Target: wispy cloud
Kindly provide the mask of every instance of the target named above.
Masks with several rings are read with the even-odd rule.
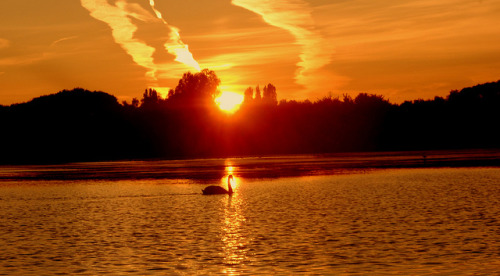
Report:
[[[294,36],[297,44],[301,46],[300,60],[297,64],[299,67],[295,78],[298,83],[305,86],[309,83],[308,79],[314,71],[328,64],[330,60],[332,52],[328,50],[327,43],[316,29],[314,23],[312,16],[312,9],[306,1],[300,0],[232,0],[232,4],[236,5],[261,15],[264,21],[269,24],[285,30]]]
[[[169,37],[170,41],[167,41],[164,45],[167,51],[172,55],[176,56],[176,61],[180,62],[200,71],[201,69],[197,61],[193,57],[192,53],[189,50],[188,45],[184,44],[180,38],[179,29],[175,27],[168,24],[164,19],[160,11],[156,8],[154,0],[150,0],[150,5],[157,17],[159,19],[170,29],[170,33]]]
[[[76,36],[71,36],[73,37],[69,37],[58,39],[51,43],[49,47],[32,47],[36,50],[32,51],[20,51],[16,49],[17,51],[12,52],[8,53],[4,56],[0,56],[0,66],[22,66],[34,64],[39,62],[56,58],[64,56],[68,54],[67,52],[59,51],[54,51],[49,49],[64,41],[76,38]],[[5,39],[0,38],[0,49],[13,49],[13,47],[10,47],[10,41]],[[75,52],[72,48],[71,54]]]
[[[350,1],[331,1],[315,8],[314,17],[321,24],[317,25],[325,36],[335,40],[336,54],[329,69],[337,71],[350,78],[346,85],[335,91],[341,94],[360,91],[383,94],[392,101],[401,102],[405,100],[423,98],[432,98],[438,93],[446,93],[451,89],[496,79],[489,74],[496,71],[491,68],[499,68],[498,49],[500,44],[499,27],[498,29],[500,5],[493,1],[478,2],[463,0],[445,0],[441,1],[423,0],[391,0],[376,2],[369,0],[358,0],[355,5]]]
[[[24,54],[22,55],[13,56],[2,58],[0,58],[0,66],[20,66],[33,64],[41,61],[48,60],[55,57],[60,56],[60,54],[49,52],[45,52],[43,53]]]
[[[148,71],[147,76],[154,79],[156,78],[156,73],[157,69],[153,59],[153,55],[156,50],[152,47],[143,42],[133,37],[138,28],[132,21],[129,16],[142,20],[148,20],[149,18],[132,11],[132,9],[141,10],[143,9],[136,5],[132,6],[123,1],[116,2],[116,6],[111,5],[105,0],[81,0],[81,5],[89,11],[91,16],[108,24],[112,30],[113,37],[116,43],[120,44],[123,49],[130,55],[135,63],[149,70]]]
[[[68,36],[70,37],[65,37],[57,40],[53,42],[50,46],[51,47],[53,47],[62,42],[70,40],[77,38],[79,37],[77,36]]]
[[[148,23],[155,22],[164,24],[169,35],[169,40],[164,43],[165,49],[171,54],[175,56],[175,60],[189,67],[197,70],[201,69],[189,51],[187,45],[183,43],[180,37],[178,29],[170,25],[163,19],[161,14],[156,8],[153,0],[149,3],[155,14],[154,15],[138,4],[129,3],[124,0],[119,0],[113,5],[109,4],[107,0],[81,0],[82,6],[88,10],[91,16],[103,22],[107,23],[112,30],[112,35],[114,39],[132,58],[134,62],[148,70],[146,75],[153,83],[149,85],[156,85],[158,78],[158,72],[168,68],[165,63],[156,63],[154,59],[154,54],[157,49],[151,46],[146,42],[136,37],[135,35],[139,27],[134,23],[133,19]]]

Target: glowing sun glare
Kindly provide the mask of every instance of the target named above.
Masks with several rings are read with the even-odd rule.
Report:
[[[222,94],[217,98],[215,100],[216,103],[221,110],[229,113],[233,113],[237,111],[242,103],[244,98],[243,95],[242,95],[238,93],[225,91],[225,92],[220,93]]]

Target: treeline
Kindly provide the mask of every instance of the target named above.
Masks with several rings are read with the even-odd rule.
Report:
[[[432,100],[417,100],[397,105],[391,103],[382,96],[363,93],[353,98],[346,95],[342,98],[326,97],[314,102],[281,100],[278,104],[276,88],[271,83],[261,88],[247,88],[242,106],[236,113],[229,115],[219,110],[214,103],[220,82],[214,71],[204,70],[196,74],[186,73],[165,100],[153,89],[146,90],[140,100],[119,103],[114,96],[101,92],[92,92],[79,88],[33,99],[26,103],[0,107],[0,121],[2,132],[0,143],[3,149],[0,159],[1,163],[40,163],[155,158],[189,158],[279,154],[322,153],[353,151],[418,150],[478,148],[500,148],[500,81],[453,91],[445,98],[437,97]]]

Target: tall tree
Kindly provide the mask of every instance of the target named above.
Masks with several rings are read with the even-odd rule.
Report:
[[[159,104],[162,100],[161,95],[154,89],[148,88],[150,89],[146,89],[143,95],[143,99],[141,100],[142,104],[141,107],[146,108],[150,108],[155,106]]]
[[[255,95],[254,99],[256,102],[260,102],[262,98],[261,93],[259,86],[256,86]]]
[[[263,91],[263,97],[262,99],[264,103],[268,104],[277,105],[277,96],[276,87],[270,83],[266,86],[264,86]]]
[[[173,92],[169,92],[169,101],[179,103],[191,105],[210,105],[214,104],[214,100],[221,92],[217,89],[220,83],[220,79],[217,76],[214,71],[205,69],[197,73],[193,74],[191,72],[185,73],[179,81],[177,86]]]
[[[253,100],[253,94],[254,92],[252,87],[249,87],[245,90],[244,95],[244,103],[247,104],[251,103]]]

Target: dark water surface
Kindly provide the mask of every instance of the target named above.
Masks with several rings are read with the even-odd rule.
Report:
[[[500,272],[500,169],[496,167],[456,168],[398,168],[384,169],[371,167],[326,165],[338,161],[337,157],[277,157],[271,162],[265,159],[192,160],[182,161],[140,161],[42,166],[0,167],[0,275],[194,275],[219,274],[242,275],[299,273],[325,275],[359,274],[368,275],[490,275]],[[201,196],[201,189],[206,185],[217,183],[224,186],[228,172],[236,177],[235,195]],[[378,157],[387,162],[395,159]],[[277,175],[289,171],[293,173]]]

